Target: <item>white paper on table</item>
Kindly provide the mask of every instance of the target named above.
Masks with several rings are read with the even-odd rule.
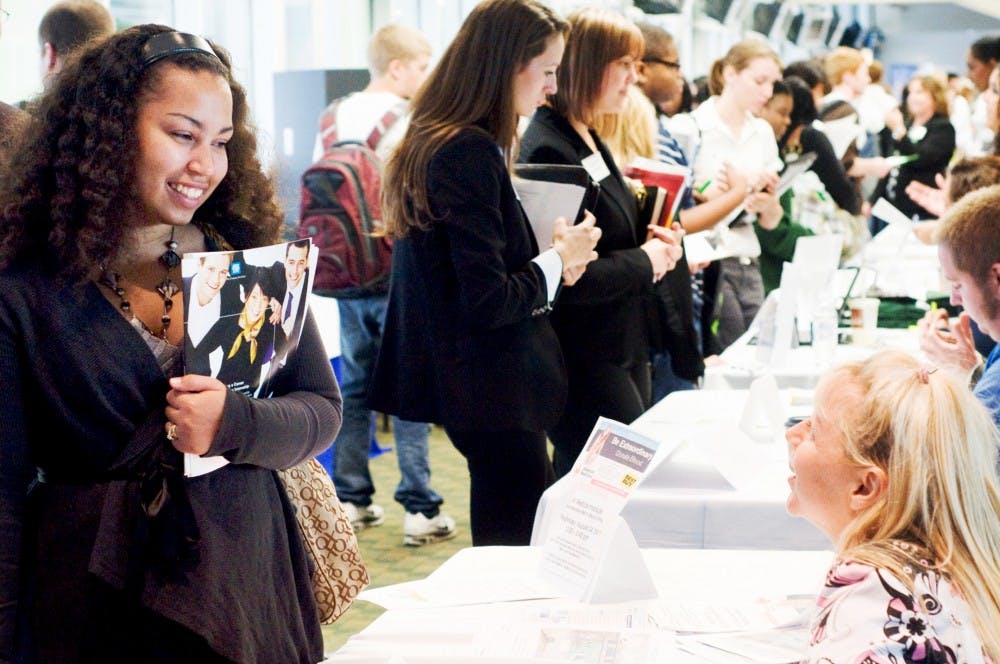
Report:
[[[474,584],[465,581],[458,583],[441,583],[433,580],[433,575],[423,582],[423,587],[417,590],[426,600],[428,606],[453,606],[500,602],[506,602],[557,597],[560,592],[543,579],[534,575],[525,575],[523,571],[508,575],[494,574],[491,567],[483,567],[491,570],[490,574],[479,574]]]
[[[608,629],[649,629],[648,613],[645,603],[641,604],[585,605],[568,604],[564,606],[529,607],[526,611],[526,620],[552,626],[566,626]]]
[[[546,658],[583,664],[630,664],[656,661],[650,658],[652,635],[648,632],[608,631],[554,627],[543,627],[540,631],[535,657]]]
[[[710,602],[658,601],[650,608],[650,619],[661,629],[682,632],[709,633],[764,630],[801,625],[806,617],[792,604],[783,602],[729,604]]]
[[[884,198],[879,198],[872,207],[871,212],[871,216],[881,219],[890,224],[896,224],[904,226],[908,230],[913,230],[914,222],[897,208]]]
[[[565,218],[568,224],[573,224],[577,218],[586,190],[582,186],[565,183],[515,178],[513,184],[536,239],[540,251],[544,251],[551,246],[555,221],[559,217]]]
[[[683,649],[685,644],[696,643],[746,658],[760,664],[793,664],[802,661],[807,651],[809,637],[807,628],[779,629],[743,633],[702,635],[677,638]]]
[[[521,569],[513,569],[503,561],[513,549],[520,549],[524,547],[511,547],[495,546],[461,550],[425,579],[423,588],[419,590],[430,606],[450,606],[558,597],[559,592],[539,576],[525,573],[525,568],[534,571],[536,567],[530,564]],[[490,574],[484,574],[482,570],[490,570]],[[469,583],[468,579],[476,579],[475,583]]]
[[[422,591],[425,585],[423,580],[412,581],[375,588],[369,588],[359,593],[357,599],[370,602],[386,609],[394,609],[426,607],[430,604]]]
[[[607,559],[606,552],[611,547],[620,510],[624,503],[611,504],[600,491],[574,478],[574,490],[560,500],[551,501],[548,509],[552,510],[553,519],[549,524],[548,538],[542,543],[543,556],[538,575],[560,591],[560,595],[583,601],[592,587]]]
[[[605,630],[582,627],[540,625],[536,623],[526,623],[510,627],[502,632],[485,629],[474,650],[481,655],[528,657],[534,662],[572,662],[578,664],[651,664],[670,660],[663,658],[671,652],[662,652],[660,644],[666,644],[672,653],[673,649],[672,638],[645,630]]]

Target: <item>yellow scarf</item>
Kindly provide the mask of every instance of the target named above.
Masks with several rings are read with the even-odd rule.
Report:
[[[256,356],[258,343],[257,337],[263,325],[265,318],[263,315],[256,321],[252,323],[248,321],[245,309],[240,315],[239,320],[239,325],[242,329],[236,338],[226,359],[231,359],[239,350],[244,339],[249,342],[250,349],[250,363],[253,364]]]

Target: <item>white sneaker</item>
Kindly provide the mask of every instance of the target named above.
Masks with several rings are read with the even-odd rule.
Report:
[[[359,506],[353,503],[347,502],[342,502],[346,514],[350,520],[353,528],[356,533],[368,527],[374,527],[382,524],[385,517],[383,508],[380,505],[372,504],[365,506]]]
[[[420,546],[453,538],[457,533],[455,520],[443,511],[430,519],[421,513],[412,513],[406,512],[404,519],[404,546]]]

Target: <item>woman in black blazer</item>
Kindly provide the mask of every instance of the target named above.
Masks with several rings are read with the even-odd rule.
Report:
[[[652,284],[673,267],[681,254],[678,235],[667,229],[657,228],[655,233],[639,226],[636,198],[623,179],[608,150],[591,126],[594,117],[603,113],[621,113],[628,89],[636,80],[635,65],[645,50],[642,35],[634,24],[610,11],[586,9],[569,16],[570,32],[563,66],[559,71],[559,90],[550,99],[551,105],[538,108],[522,139],[520,161],[527,163],[582,164],[601,187],[594,213],[602,235],[597,248],[599,257],[572,288],[566,288],[551,317],[565,355],[569,378],[569,398],[563,416],[548,432],[555,448],[554,464],[557,477],[569,471],[600,415],[628,423],[648,408],[651,390],[649,362],[649,320]]]
[[[887,116],[886,126],[892,133],[892,149],[896,155],[913,155],[914,159],[891,171],[876,190],[875,196],[884,196],[907,216],[928,219],[935,216],[909,198],[905,191],[910,182],[916,181],[928,185],[935,185],[935,175],[944,173],[954,153],[956,145],[955,131],[949,119],[948,103],[943,85],[933,76],[925,76],[912,79],[908,85],[906,103],[911,119],[906,125],[898,109]]]
[[[557,221],[552,248],[537,247],[509,176],[518,115],[529,115],[556,86],[555,73],[563,52],[566,23],[536,0],[488,0],[474,9],[411,105],[412,118],[405,137],[386,166],[382,204],[387,233],[394,238],[393,266],[384,336],[376,366],[372,407],[408,420],[441,422],[455,446],[466,457],[471,477],[471,524],[473,545],[529,543],[537,501],[552,480],[544,433],[560,416],[567,393],[563,357],[548,317],[561,278],[571,285],[596,255],[593,250],[600,234],[591,220],[573,227]]]

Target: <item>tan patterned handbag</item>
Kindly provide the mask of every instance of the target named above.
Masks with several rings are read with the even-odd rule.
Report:
[[[279,470],[278,474],[292,503],[296,509],[296,516],[303,542],[313,567],[311,582],[322,624],[331,624],[341,616],[371,580],[360,554],[357,541],[350,522],[337,496],[330,476],[320,463],[314,458],[286,470]]]

